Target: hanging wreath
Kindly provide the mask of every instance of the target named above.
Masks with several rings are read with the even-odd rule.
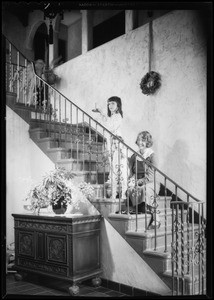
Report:
[[[161,80],[160,76],[157,72],[151,71],[150,71],[143,77],[141,81],[140,86],[141,89],[143,94],[147,95],[154,94],[158,89],[161,85]]]

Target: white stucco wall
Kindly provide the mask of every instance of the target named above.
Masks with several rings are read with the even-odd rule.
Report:
[[[81,19],[80,19],[70,26],[68,28],[68,34],[67,53],[67,60],[69,60],[79,55],[81,55],[82,51],[82,41],[81,34],[82,30],[81,25]]]
[[[105,218],[101,224],[101,228],[102,232],[101,237],[101,255],[102,277],[110,280],[147,291],[155,293],[162,295],[170,295],[170,290],[166,285],[160,278],[149,266],[133,249],[124,239],[112,226]]]
[[[162,78],[162,85],[160,89],[155,95],[149,96],[142,94],[139,84],[142,78],[148,71],[148,41],[149,28],[147,24],[73,59],[57,68],[57,72],[61,79],[61,83],[57,88],[66,96],[88,113],[93,114],[91,110],[96,102],[106,111],[106,100],[113,95],[121,97],[123,105],[124,119],[123,136],[126,143],[136,149],[135,140],[139,131],[148,130],[154,138],[154,149],[157,155],[159,168],[180,185],[194,196],[202,200],[206,200],[206,58],[206,45],[198,15],[196,11],[173,11],[153,21],[153,47],[152,70],[159,72]]]
[[[54,164],[39,148],[30,138],[28,133],[29,125],[8,107],[7,106],[6,115],[6,210],[7,214],[6,227],[6,233],[7,245],[14,241],[14,221],[11,215],[13,213],[22,213],[26,212],[22,206],[26,203],[23,201],[32,187],[41,181],[43,175],[50,170],[54,169]]]

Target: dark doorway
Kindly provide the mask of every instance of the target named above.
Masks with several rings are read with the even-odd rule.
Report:
[[[33,45],[34,49],[34,60],[41,59],[45,61],[47,64],[48,60],[48,37],[47,28],[45,24],[46,23],[42,23],[38,28],[34,37]]]
[[[124,34],[125,34],[125,11],[123,11],[105,21],[100,24],[99,24],[93,28],[93,48],[94,48],[107,42],[111,40]]]

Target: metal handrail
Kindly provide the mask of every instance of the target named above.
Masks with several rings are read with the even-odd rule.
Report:
[[[112,136],[119,142],[124,145],[127,149],[131,150],[133,153],[134,154],[140,158],[148,165],[153,168],[160,173],[160,174],[186,194],[193,199],[198,202],[201,201],[192,195],[187,191],[179,185],[173,180],[169,177],[163,172],[155,166],[149,162],[145,159],[138,153],[128,145],[124,142],[122,141],[115,135],[99,122],[87,113],[76,104],[68,98],[65,96],[59,91],[52,86],[48,84],[48,83],[35,73],[35,67],[33,62],[32,61],[35,76],[37,77],[52,89],[59,94],[73,105],[76,107],[87,116],[100,126]]]

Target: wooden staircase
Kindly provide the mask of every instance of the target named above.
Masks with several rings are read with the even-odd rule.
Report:
[[[179,291],[178,293],[184,292],[185,295],[191,295],[194,289],[194,294],[205,294],[205,277],[204,280],[204,287],[200,286],[197,280],[197,274],[192,278],[188,276],[176,279],[176,283],[172,281],[172,257],[171,253],[172,249],[171,245],[172,241],[172,211],[170,205],[171,197],[160,196],[158,200],[158,208],[161,225],[156,231],[147,229],[150,219],[150,215],[139,214],[136,221],[136,215],[126,214],[118,214],[119,204],[118,199],[111,200],[106,197],[104,183],[107,179],[108,175],[108,168],[103,174],[103,137],[99,134],[97,135],[94,130],[89,129],[87,122],[73,125],[56,122],[51,122],[51,126],[47,128],[47,122],[44,114],[44,120],[32,118],[32,112],[35,113],[34,108],[16,102],[16,94],[12,93],[7,93],[7,105],[10,107],[29,124],[29,133],[30,137],[43,152],[57,165],[73,171],[76,174],[79,181],[83,181],[90,182],[94,185],[96,193],[96,198],[92,203],[110,222],[121,235],[131,246],[148,264],[171,289],[175,289]],[[187,231],[186,227],[187,217],[187,210],[184,213],[184,239],[187,240]],[[91,143],[89,137],[94,141]],[[197,228],[197,223],[193,226]],[[195,273],[199,272],[197,268]],[[191,243],[191,238],[188,242]]]

